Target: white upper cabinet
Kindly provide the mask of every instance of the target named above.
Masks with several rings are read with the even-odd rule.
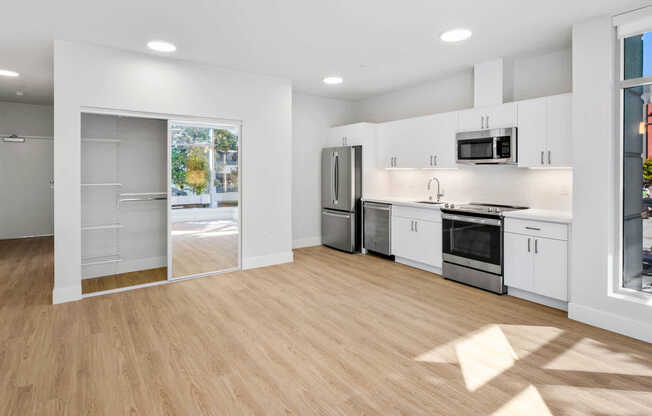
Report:
[[[547,119],[547,97],[524,101],[518,103],[518,165],[525,167],[542,166],[545,161],[545,154],[547,147],[547,130],[548,126]]]
[[[500,105],[476,108],[459,112],[459,131],[471,131],[496,128],[505,127],[514,127],[516,124],[516,107],[513,102]]]
[[[559,95],[518,102],[518,165],[522,167],[570,167],[572,162],[571,137],[571,111],[572,98],[571,94]]]
[[[388,168],[455,168],[455,133],[457,129],[457,112],[452,112],[383,123],[379,125],[379,150],[378,161],[379,165]]]
[[[419,141],[415,145],[415,149],[420,155],[417,168],[452,168],[456,167],[455,147],[455,135],[458,125],[458,113],[454,112],[449,113],[443,113],[421,118],[423,124],[422,133],[419,137]]]
[[[377,168],[377,129],[378,125],[371,123],[356,123],[356,124],[334,127],[331,128],[326,147],[349,146],[361,145],[363,149],[363,196],[367,196],[376,194],[380,191],[378,183],[376,183],[374,175],[370,175],[372,169]]]
[[[572,94],[565,94],[548,97],[548,110],[547,130],[548,134],[548,146],[546,160],[549,166],[566,167],[572,167]]]

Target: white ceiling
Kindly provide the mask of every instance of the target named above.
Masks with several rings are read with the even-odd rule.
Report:
[[[572,23],[596,16],[639,7],[644,2],[629,0],[499,0],[489,1],[467,0],[185,0],[113,0],[100,2],[85,0],[25,0],[7,2],[3,5],[0,29],[0,68],[18,71],[23,75],[15,79],[0,77],[0,100],[36,103],[52,103],[52,45],[54,39],[81,41],[147,53],[146,42],[153,39],[172,41],[178,49],[173,58],[207,62],[222,67],[292,79],[296,90],[317,95],[355,100],[443,76],[483,60],[501,56],[512,56],[569,47]],[[469,27],[475,36],[460,44],[443,44],[438,37],[441,32],[454,27]],[[343,75],[344,83],[338,86],[325,86],[321,81],[325,75]],[[25,91],[23,98],[15,95],[17,88]]]

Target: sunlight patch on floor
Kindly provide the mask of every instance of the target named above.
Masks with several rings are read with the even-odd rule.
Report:
[[[532,385],[530,385],[493,413],[492,416],[512,416],[516,415],[531,416],[551,416],[552,414],[536,387]]]
[[[636,354],[631,352],[626,352],[615,351],[604,344],[592,339],[584,338],[569,349],[563,352],[544,366],[545,369],[575,371],[581,371],[597,373],[607,373],[636,376],[652,376],[652,361],[643,359],[639,360],[635,360]],[[615,361],[618,365],[614,366]],[[613,370],[617,367],[617,371]]]
[[[564,331],[558,328],[549,326],[521,325],[515,325],[501,324],[500,327],[507,338],[510,344],[516,353],[519,359],[523,359],[533,352],[539,349],[561,335]]]
[[[576,397],[591,397],[590,402],[584,402],[584,408],[581,410],[586,414],[617,416],[646,415],[649,414],[648,409],[638,404],[649,402],[652,394],[648,391],[636,391],[617,389],[585,387],[581,387],[562,385],[538,385],[537,387],[540,393],[551,406],[553,403],[558,407],[571,407],[576,404]],[[623,406],[624,400],[627,400],[628,406]]]
[[[476,332],[467,338],[457,343],[456,347],[456,351],[461,370],[468,390],[474,391],[481,387],[505,371],[512,367],[518,358],[499,325],[490,325]]]

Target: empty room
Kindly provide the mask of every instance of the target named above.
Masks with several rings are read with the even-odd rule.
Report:
[[[652,416],[652,5],[640,0],[515,1],[335,1],[291,0],[66,2],[8,2],[2,9],[0,53],[0,415],[549,415]]]

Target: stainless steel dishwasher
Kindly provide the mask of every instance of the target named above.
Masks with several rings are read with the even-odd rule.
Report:
[[[391,204],[387,204],[372,202],[364,202],[363,208],[364,228],[363,232],[364,242],[364,247],[366,250],[385,255],[391,255]]]

